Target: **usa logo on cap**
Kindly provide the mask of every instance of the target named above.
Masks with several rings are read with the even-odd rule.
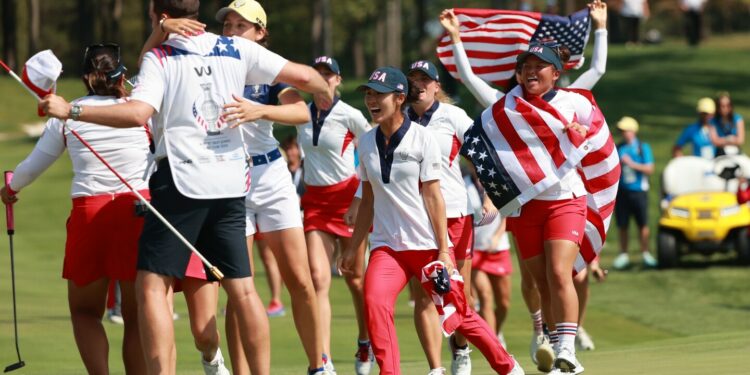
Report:
[[[543,51],[543,47],[541,46],[534,46],[529,49],[529,52],[536,53],[542,53]]]
[[[386,81],[387,73],[379,71],[375,71],[370,77],[369,80],[372,81],[377,81],[384,82]]]
[[[323,63],[331,65],[333,62],[331,58],[326,56],[321,56],[317,58],[316,58],[314,62],[315,63]]]
[[[424,69],[430,69],[429,64],[428,62],[424,61],[418,61],[414,63],[413,63],[411,67],[411,69],[423,68]]]

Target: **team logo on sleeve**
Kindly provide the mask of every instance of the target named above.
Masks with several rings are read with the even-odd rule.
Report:
[[[204,128],[209,136],[221,134],[221,130],[227,125],[220,115],[224,100],[211,90],[211,83],[205,83],[201,85],[202,90],[194,102],[192,108],[193,115],[196,119],[198,125]]]

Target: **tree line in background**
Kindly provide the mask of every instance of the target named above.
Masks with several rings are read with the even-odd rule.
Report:
[[[388,65],[401,66],[406,62],[422,58],[434,58],[434,46],[441,31],[437,17],[443,8],[453,7],[518,9],[521,0],[307,0],[260,0],[268,15],[271,49],[295,61],[308,62],[315,56],[324,54],[336,57],[341,64],[345,76],[362,77],[377,66]],[[134,71],[141,47],[151,30],[148,14],[148,0],[2,0],[1,16],[2,44],[2,59],[15,68],[32,54],[44,49],[52,49],[64,64],[66,76],[78,75],[85,46],[101,42],[117,42],[122,46],[124,63]],[[716,34],[750,30],[750,0],[709,0],[705,11],[706,27],[709,34]],[[682,33],[682,15],[678,6],[679,0],[650,0],[652,16],[645,28],[658,28],[664,35],[675,36]],[[558,0],[555,8],[548,8],[550,0],[525,0],[538,11],[552,10],[565,15],[584,7],[587,0]],[[221,33],[221,26],[214,18],[215,12],[230,0],[202,0],[199,19],[207,24],[210,31]]]

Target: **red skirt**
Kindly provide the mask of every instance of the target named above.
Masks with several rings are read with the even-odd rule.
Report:
[[[138,243],[143,224],[143,217],[135,216],[135,202],[139,199],[133,194],[129,192],[86,197],[77,197],[72,200],[72,209],[66,225],[67,235],[62,277],[72,281],[78,286],[84,286],[94,281],[105,277],[113,280],[134,281],[136,274],[136,263],[138,252]],[[147,189],[138,192],[147,199],[151,198]]]
[[[353,232],[353,228],[346,225],[343,218],[349,207],[359,186],[359,180],[356,175],[339,183],[328,186],[318,186],[306,185],[305,192],[302,197],[301,202],[304,213],[304,232],[318,230],[332,234],[337,236],[350,238]]]
[[[476,270],[481,271],[494,276],[509,276],[512,272],[512,264],[509,250],[496,252],[476,251],[473,253],[472,264],[472,268]]]

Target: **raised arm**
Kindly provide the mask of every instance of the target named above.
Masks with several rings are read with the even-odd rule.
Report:
[[[504,96],[502,92],[493,88],[486,82],[473,73],[466,53],[460,38],[460,28],[458,20],[452,9],[445,9],[439,17],[440,22],[443,27],[450,36],[452,43],[451,47],[453,51],[454,58],[459,76],[466,87],[483,107],[488,107]]]
[[[150,50],[157,47],[166,40],[170,33],[175,33],[186,37],[205,30],[206,25],[198,21],[184,18],[163,18],[158,23],[152,24],[152,32],[142,48],[138,61],[139,68],[144,55]]]
[[[328,110],[333,102],[333,94],[329,89],[328,85],[319,73],[309,66],[296,63],[290,61],[286,63],[276,78],[276,82],[283,82],[313,95],[316,103],[320,105],[320,109]]]
[[[596,0],[588,5],[593,26],[595,30],[594,35],[594,47],[591,64],[590,68],[575,80],[569,87],[591,90],[598,81],[604,75],[606,67],[608,43],[607,39],[608,33],[606,26],[607,20],[607,4],[599,0]]]

